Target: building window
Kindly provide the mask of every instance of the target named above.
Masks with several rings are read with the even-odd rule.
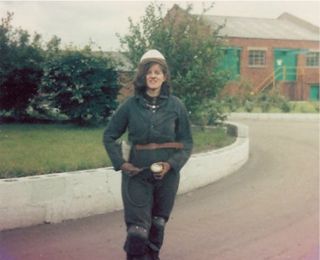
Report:
[[[306,56],[306,66],[311,67],[319,67],[319,63],[320,59],[319,52],[308,52]]]
[[[249,66],[265,66],[266,64],[266,51],[264,50],[249,50]]]

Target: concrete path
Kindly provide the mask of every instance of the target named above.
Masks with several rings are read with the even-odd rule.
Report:
[[[319,127],[317,122],[304,121],[254,120],[243,120],[250,128],[251,152],[249,162],[239,171],[216,183],[177,198],[172,218],[168,224],[165,243],[161,256],[161,260],[264,260],[271,259],[318,260],[319,251]],[[46,259],[50,260],[89,259],[98,260],[102,259],[117,260],[126,259],[121,249],[125,234],[121,211],[110,214],[97,216],[75,221],[67,221],[61,224],[43,225],[0,233],[0,260],[29,260]]]

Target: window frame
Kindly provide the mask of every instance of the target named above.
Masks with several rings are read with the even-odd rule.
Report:
[[[305,59],[305,63],[306,67],[311,68],[319,68],[320,66],[320,51],[318,50],[309,50],[306,54]],[[319,57],[314,56],[316,57],[309,57],[307,56],[312,54],[317,54],[318,56]],[[307,61],[310,61],[310,59],[314,59],[312,61],[316,62],[314,63],[316,64],[311,64]],[[317,60],[318,62],[316,65]]]
[[[263,68],[267,66],[267,49],[265,48],[248,48],[248,67],[253,68]],[[260,57],[256,55],[256,57],[253,57],[255,62],[254,64],[251,64],[252,58],[251,53],[253,52],[257,52],[262,53],[262,56]],[[257,61],[260,59],[263,62],[261,63],[258,64]]]

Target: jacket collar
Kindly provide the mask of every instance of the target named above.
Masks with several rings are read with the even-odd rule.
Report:
[[[170,94],[166,93],[167,92],[162,90],[164,89],[161,89],[160,95],[158,97],[161,99],[168,99],[168,98]],[[144,95],[139,93],[136,93],[135,96],[136,100],[137,99],[143,98],[144,100]]]

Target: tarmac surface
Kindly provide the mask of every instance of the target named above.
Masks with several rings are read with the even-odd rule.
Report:
[[[300,260],[319,260],[319,123],[307,121],[251,120],[237,120],[248,125],[250,130],[250,157],[248,162],[237,172],[213,184],[178,197],[170,220],[167,225],[165,241],[161,254],[161,260],[281,260],[285,259]],[[121,260],[126,258],[122,246],[125,236],[122,211],[109,214],[95,216],[77,220],[68,221],[58,224],[47,224],[26,228],[0,232],[0,260],[67,260],[71,259],[82,260]]]

